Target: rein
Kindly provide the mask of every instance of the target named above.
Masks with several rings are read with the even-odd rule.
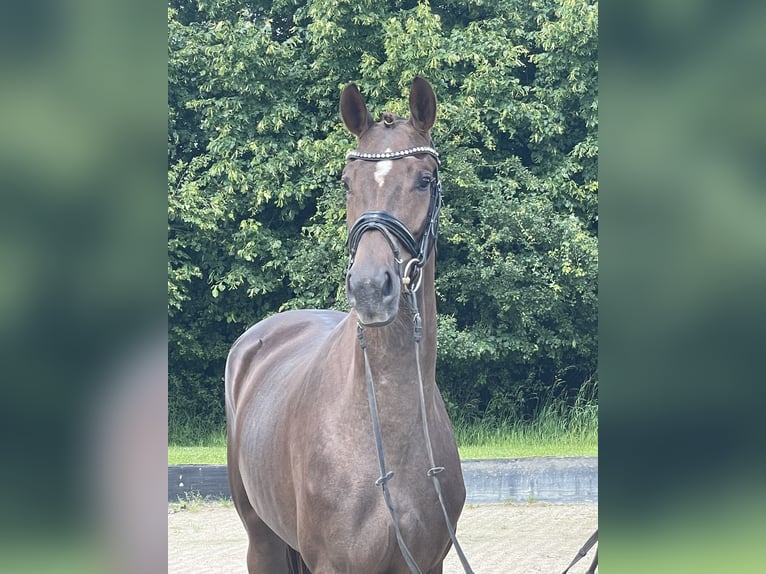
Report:
[[[567,568],[563,572],[562,574],[567,574],[572,567],[582,558],[586,556],[587,552],[595,545],[598,540],[598,528],[586,542],[583,547],[579,550],[577,554]],[[596,551],[594,558],[585,574],[594,574],[598,564],[598,552]]]
[[[422,426],[430,467],[426,474],[432,479],[444,517],[449,536],[466,574],[474,574],[458,541],[446,509],[438,475],[446,469],[435,464],[428,425],[420,358],[420,342],[422,338],[422,321],[417,302],[417,292],[421,283],[421,269],[427,263],[431,250],[435,250],[438,233],[438,219],[442,201],[441,191],[442,187],[437,168],[435,176],[431,183],[429,205],[424,231],[418,242],[407,227],[394,216],[384,211],[366,211],[351,226],[348,237],[349,258],[347,273],[351,269],[362,235],[369,230],[376,230],[382,233],[388,242],[399,270],[399,274],[413,314],[413,329]],[[380,486],[394,529],[398,545],[406,563],[412,574],[422,574],[403,538],[399,525],[399,521],[387,483],[394,475],[394,471],[387,471],[383,451],[383,442],[373,378],[369,362],[363,324],[357,323],[357,337],[364,356],[366,386],[380,473],[375,485]],[[431,147],[415,147],[399,151],[376,153],[359,152],[355,150],[348,152],[346,158],[367,161],[393,160],[420,154],[428,154],[435,158],[440,166],[439,154]],[[597,542],[597,529],[581,549],[563,573],[567,573]],[[394,239],[402,245],[412,257],[404,267],[400,251]],[[593,574],[598,564],[597,552],[586,574]]]
[[[456,536],[445,506],[438,474],[444,471],[444,467],[436,466],[429,433],[419,349],[422,336],[422,322],[417,303],[417,291],[420,286],[421,270],[428,260],[431,250],[435,248],[438,232],[438,217],[441,205],[441,184],[437,172],[431,183],[429,207],[424,230],[419,243],[406,226],[394,216],[384,211],[369,211],[362,214],[351,227],[348,241],[350,257],[347,270],[351,268],[362,235],[369,230],[378,230],[386,237],[398,266],[404,290],[408,294],[413,316],[413,329],[418,379],[420,410],[424,436],[430,467],[426,474],[432,479],[444,517],[450,538],[466,574],[473,574]],[[357,336],[365,360],[365,377],[373,431],[381,476],[375,482],[375,486],[381,486],[384,499],[392,521],[398,545],[406,563],[413,574],[422,574],[404,540],[399,526],[399,522],[387,484],[394,475],[393,471],[387,471],[383,451],[383,443],[373,379],[368,357],[363,324],[357,324]],[[439,154],[431,147],[417,147],[395,152],[373,153],[349,152],[346,159],[359,159],[369,161],[392,160],[423,153],[431,155],[439,161]],[[401,255],[392,237],[404,246],[412,257],[403,270]]]
[[[375,486],[381,486],[385,502],[392,520],[398,544],[406,563],[413,574],[422,574],[405,543],[399,527],[399,521],[386,483],[393,477],[394,472],[386,470],[378,410],[374,387],[374,383],[369,363],[367,351],[367,343],[364,336],[364,326],[357,324],[357,335],[365,360],[365,376],[374,437],[381,475],[375,482]],[[421,419],[430,467],[426,474],[431,478],[441,506],[449,536],[466,574],[474,574],[458,541],[445,506],[438,474],[444,471],[444,467],[436,466],[431,443],[425,404],[424,389],[420,363],[419,345],[422,337],[422,321],[418,309],[415,290],[408,290],[413,311],[414,333]]]

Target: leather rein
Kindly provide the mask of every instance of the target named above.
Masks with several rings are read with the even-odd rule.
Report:
[[[438,168],[431,182],[429,206],[423,233],[418,242],[407,227],[394,216],[384,211],[366,211],[352,225],[348,238],[349,258],[347,274],[353,264],[355,255],[363,234],[370,230],[380,231],[388,241],[398,267],[404,293],[408,296],[413,318],[413,330],[419,390],[419,399],[424,437],[430,466],[426,475],[431,478],[441,506],[450,538],[466,574],[474,574],[456,537],[445,506],[438,474],[444,471],[444,467],[436,466],[429,433],[420,360],[420,342],[422,338],[422,322],[417,303],[417,292],[421,284],[421,269],[427,262],[431,252],[435,250],[438,233],[438,219],[442,200]],[[370,412],[380,472],[380,476],[374,483],[380,487],[391,518],[398,545],[406,563],[413,574],[422,574],[403,538],[396,513],[387,483],[395,473],[387,470],[383,452],[383,442],[372,373],[369,364],[366,340],[364,336],[364,326],[358,323],[357,336],[365,359],[365,374]],[[439,165],[439,154],[431,147],[417,147],[395,152],[371,153],[352,151],[347,154],[347,159],[358,159],[368,161],[393,160],[415,155],[426,154],[433,156]],[[412,257],[404,267],[400,251],[397,242],[407,250]]]
[[[436,466],[429,433],[420,360],[420,342],[422,338],[422,322],[417,303],[417,294],[422,278],[420,271],[427,262],[432,250],[436,249],[438,233],[438,219],[442,201],[441,191],[442,187],[437,168],[431,184],[429,205],[424,231],[418,242],[407,227],[394,216],[384,211],[366,211],[352,225],[348,238],[349,260],[346,273],[350,270],[363,233],[372,230],[379,230],[388,241],[398,267],[404,293],[408,296],[413,318],[413,330],[418,378],[421,418],[430,467],[426,475],[431,478],[441,506],[450,538],[466,574],[474,574],[459,543],[445,506],[438,474],[444,471],[444,467]],[[399,525],[399,521],[386,483],[394,476],[394,471],[387,471],[383,451],[382,436],[372,374],[369,363],[363,325],[358,322],[357,337],[365,359],[365,376],[374,437],[381,476],[375,481],[375,485],[380,487],[391,518],[400,550],[412,574],[422,574],[405,543]],[[428,154],[435,158],[440,166],[439,153],[431,147],[416,147],[394,152],[370,153],[353,150],[346,155],[347,159],[357,159],[367,161],[393,160],[420,154]],[[563,573],[567,573],[597,543],[598,535],[597,529],[581,549]],[[395,239],[413,256],[405,267]],[[597,552],[586,574],[593,574],[598,564]]]

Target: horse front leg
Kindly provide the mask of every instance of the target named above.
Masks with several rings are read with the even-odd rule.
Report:
[[[230,440],[228,447],[228,475],[232,499],[236,510],[239,515],[248,536],[248,547],[246,559],[248,574],[290,574],[288,563],[288,545],[272,531],[259,517],[249,501],[242,479],[237,462],[236,453]]]
[[[288,558],[288,546],[261,521],[257,518],[257,522],[249,519],[246,526],[249,541],[247,555],[247,562],[248,574],[290,574]]]

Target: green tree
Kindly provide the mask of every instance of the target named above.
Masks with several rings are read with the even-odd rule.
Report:
[[[406,114],[406,93],[415,74],[428,78],[440,99],[434,140],[443,157],[444,206],[437,269],[440,322],[439,385],[457,410],[468,404],[527,414],[535,407],[535,399],[560,380],[573,392],[596,373],[597,241],[597,4],[586,0],[394,2],[335,0],[256,2],[213,0],[195,4],[172,2],[169,11],[169,241],[170,387],[171,423],[190,417],[213,424],[222,421],[222,374],[227,348],[248,325],[279,310],[302,307],[344,308],[345,206],[339,175],[352,140],[340,124],[336,107],[341,87],[353,80],[360,86],[372,110]]]

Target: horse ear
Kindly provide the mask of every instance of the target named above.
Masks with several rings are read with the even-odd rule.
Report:
[[[340,104],[340,113],[342,121],[348,130],[358,138],[373,124],[373,120],[357,87],[354,83],[350,83],[344,89],[341,95]]]
[[[413,81],[409,97],[410,113],[410,117],[409,122],[417,129],[427,133],[429,132],[435,121],[436,113],[436,97],[432,88],[426,80],[418,76]]]

